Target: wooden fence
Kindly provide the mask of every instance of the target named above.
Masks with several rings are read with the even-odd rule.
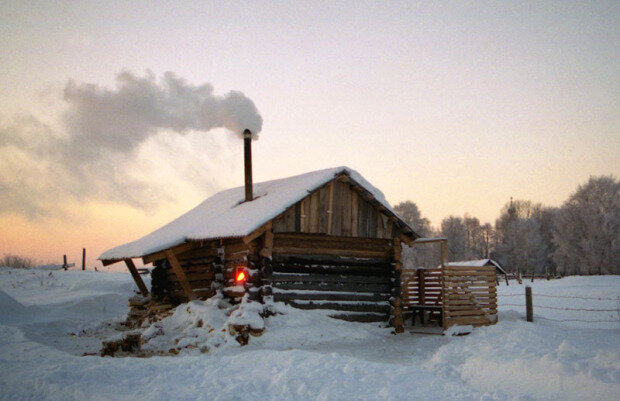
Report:
[[[483,267],[459,266],[450,265],[440,269],[403,269],[401,276],[403,302],[404,310],[413,316],[419,311],[421,318],[425,313],[438,317],[444,330],[453,325],[468,325],[477,326],[493,324],[497,321],[497,296],[495,268],[491,266]]]
[[[449,265],[445,267],[443,273],[443,298],[444,302],[443,319],[443,325],[444,329],[454,325],[470,325],[477,326],[493,324],[497,322],[497,296],[495,268],[491,266],[479,267]]]

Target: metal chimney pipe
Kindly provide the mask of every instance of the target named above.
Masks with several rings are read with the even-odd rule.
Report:
[[[251,148],[252,134],[249,129],[245,129],[243,133],[244,145],[244,156],[245,178],[245,201],[253,201],[253,193],[252,170],[252,159]]]

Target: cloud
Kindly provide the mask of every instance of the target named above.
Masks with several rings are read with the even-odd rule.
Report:
[[[82,201],[94,199],[144,208],[175,196],[165,185],[155,185],[148,175],[136,170],[136,160],[145,144],[156,143],[165,146],[161,138],[162,133],[173,133],[200,145],[203,158],[215,157],[227,145],[213,138],[213,130],[222,129],[238,135],[247,127],[257,136],[262,129],[262,118],[253,102],[242,93],[233,91],[220,96],[215,94],[211,84],[192,85],[169,71],[158,80],[150,71],[141,77],[129,72],[121,72],[116,77],[116,88],[110,89],[93,84],[79,84],[70,80],[63,89],[63,97],[66,107],[59,118],[60,129],[55,129],[33,116],[17,118],[11,124],[0,126],[0,212],[14,212],[34,217],[57,213],[62,200]],[[183,162],[189,158],[177,153],[174,159],[174,168],[194,178],[194,183],[213,189],[217,183],[208,176],[216,166],[193,161],[191,165]],[[176,146],[184,152],[193,152],[186,146]]]

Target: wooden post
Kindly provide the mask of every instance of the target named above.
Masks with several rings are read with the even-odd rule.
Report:
[[[441,311],[442,329],[447,331],[447,321],[445,311],[446,307],[445,305],[446,299],[445,294],[446,290],[445,285],[445,278],[444,276],[446,264],[447,264],[448,256],[447,240],[443,240],[440,242],[441,252],[441,274],[440,278],[441,288],[442,310]]]
[[[82,270],[85,271],[86,269],[85,259],[86,257],[86,252],[85,248],[83,248],[82,253]]]
[[[531,277],[531,282],[534,282],[534,273],[535,275],[534,270],[532,270]]]
[[[532,293],[532,289],[530,286],[526,286],[525,290],[526,306],[526,320],[529,322],[533,322],[533,310]]]
[[[63,269],[66,270],[68,269],[67,258],[66,254],[64,255],[63,256]]]
[[[402,261],[401,263],[402,249],[401,240],[398,238],[394,238],[393,247],[393,251],[394,255],[393,258],[395,262],[394,269],[394,277],[395,281],[393,285],[395,290],[393,294],[392,309],[392,323],[395,329],[395,333],[404,333],[404,322],[402,314],[402,290],[401,279]]]
[[[140,275],[137,271],[135,265],[131,259],[124,259],[124,261],[133,278],[141,293],[145,297],[149,295],[149,292]]]
[[[186,296],[189,300],[193,300],[196,298],[194,293],[180,264],[174,253],[169,249],[164,252],[170,264],[172,269],[181,285]]]

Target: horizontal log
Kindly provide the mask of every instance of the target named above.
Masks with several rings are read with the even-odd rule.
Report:
[[[270,279],[273,283],[282,282],[314,282],[337,283],[369,283],[390,284],[392,279],[388,276],[371,276],[349,275],[325,274],[315,274],[279,273],[273,273]]]
[[[290,305],[299,309],[309,310],[324,309],[340,311],[355,312],[370,312],[383,313],[387,314],[390,310],[390,306],[387,302],[357,303],[349,303],[327,302],[314,301],[301,302],[292,300],[287,302]]]
[[[283,254],[273,255],[272,259],[273,263],[312,264],[327,264],[337,266],[371,266],[384,267],[387,269],[393,268],[393,261],[389,258],[384,257],[372,258],[360,258],[337,256],[313,255]]]
[[[194,281],[205,280],[213,280],[214,274],[211,272],[197,272],[195,273],[186,273],[187,280],[190,282]],[[167,279],[171,281],[178,281],[177,277],[173,274],[167,274]]]
[[[274,272],[291,273],[315,273],[338,274],[364,275],[391,276],[392,270],[392,266],[356,266],[336,265],[302,264],[280,263],[272,263],[272,268]]]
[[[352,292],[336,292],[318,291],[314,292],[310,291],[306,292],[276,292],[274,294],[274,300],[277,301],[302,300],[322,300],[345,301],[388,301],[390,296],[386,294],[358,293]]]
[[[311,233],[274,233],[274,241],[279,240],[294,240],[328,242],[336,242],[349,243],[357,245],[361,244],[372,245],[377,245],[375,244],[392,246],[392,241],[389,239],[367,238],[363,237],[352,237],[332,236],[323,234]]]
[[[385,294],[390,292],[391,286],[387,284],[374,284],[352,283],[298,283],[284,282],[273,286],[285,290],[303,290],[326,291],[362,292],[380,293]],[[270,283],[266,280],[264,280],[265,285]]]
[[[388,257],[390,253],[387,251],[372,251],[360,249],[341,249],[319,248],[293,247],[274,246],[273,250],[273,254],[298,254],[303,255],[312,254],[327,255],[342,256],[365,257]]]

